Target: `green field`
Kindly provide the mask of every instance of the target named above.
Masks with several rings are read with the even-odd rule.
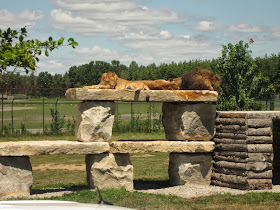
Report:
[[[64,128],[71,123],[73,124],[77,113],[77,108],[80,101],[68,101],[64,98],[51,99],[45,98],[44,100],[42,99],[25,99],[10,101],[12,100],[4,100],[3,106],[4,110],[1,112],[0,119],[1,119],[0,130],[2,130],[2,124],[4,129],[9,130],[13,129],[18,130],[24,127],[24,129],[33,129],[33,133],[39,132],[43,131],[43,125],[45,129],[49,129],[52,120],[51,109],[58,110],[59,116],[65,120]],[[157,103],[137,102],[132,103],[118,102],[116,104],[115,121],[115,125],[123,128],[127,131],[131,131],[132,124],[131,119],[133,119],[133,123],[140,127],[158,125],[162,123],[160,117],[162,113],[162,103]],[[262,104],[263,110],[270,109],[271,105],[276,110],[280,110],[280,100],[277,100],[272,103],[264,101],[258,101],[258,103]],[[0,109],[2,109],[2,100],[0,103]],[[161,129],[155,128],[159,131]],[[146,122],[142,121],[146,119]]]
[[[50,109],[58,110],[60,117],[64,117],[65,121],[65,128],[68,121],[74,122],[76,116],[78,104],[81,102],[77,101],[68,101],[62,97],[58,99],[38,99],[16,100],[13,101],[9,100],[4,100],[3,107],[4,111],[0,115],[1,120],[0,131],[3,122],[3,127],[10,129],[20,129],[24,125],[24,129],[43,129],[43,124],[45,128],[49,128],[51,123],[52,118]],[[158,117],[161,113],[161,109],[162,103],[147,103],[143,102],[135,103],[131,103],[117,102],[116,107],[115,120],[118,125],[131,126],[130,121],[131,117],[141,117],[141,119],[152,118]],[[0,109],[2,109],[2,102],[0,105]]]
[[[243,195],[218,194],[210,196],[187,199],[171,195],[149,194],[135,191],[131,192],[123,190],[111,189],[101,190],[103,198],[119,206],[141,209],[220,209],[279,209],[280,203],[280,193],[253,193],[249,192]],[[72,193],[61,196],[48,198],[46,197],[40,199],[64,200],[88,203],[97,203],[99,200],[98,193],[87,188],[85,164],[85,155],[44,155],[42,156],[31,156],[30,159],[33,169],[33,193],[39,193],[63,190],[72,190]],[[165,187],[169,187],[168,176],[168,171],[169,153],[149,153],[147,154],[131,154],[131,161],[134,167],[134,183],[135,189],[155,189]],[[115,137],[115,139],[136,139],[140,137],[132,133],[127,133]],[[67,140],[68,136],[58,137],[48,137],[48,140]],[[154,138],[155,135],[160,136],[161,134],[145,134],[147,138]],[[17,140],[26,140],[25,137],[18,137]]]

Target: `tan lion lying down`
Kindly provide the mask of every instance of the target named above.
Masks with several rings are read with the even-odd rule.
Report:
[[[186,73],[181,77],[173,79],[165,80],[161,79],[157,80],[147,80],[129,81],[118,77],[116,74],[111,72],[105,73],[102,76],[101,82],[97,85],[90,86],[86,86],[83,88],[94,89],[111,89],[122,90],[126,89],[143,90],[180,90],[178,89],[187,90],[212,90],[219,91],[219,87],[222,81],[220,77],[212,72],[206,69],[197,69]]]
[[[92,89],[111,89],[122,90],[126,89],[143,90],[175,90],[180,89],[180,85],[181,85],[180,81],[176,80],[177,79],[172,80],[172,79],[167,81],[165,80],[147,80],[129,81],[118,77],[115,73],[110,72],[102,74],[102,78],[101,81],[98,85],[86,86],[83,88]]]

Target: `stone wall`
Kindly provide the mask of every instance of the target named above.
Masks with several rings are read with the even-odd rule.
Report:
[[[272,170],[273,154],[272,122],[280,118],[280,112],[218,112],[216,120],[216,134],[214,138],[215,145],[214,156],[214,164],[211,183],[216,185],[246,190],[261,189],[272,189],[272,180],[273,174]]]
[[[275,184],[279,185],[280,183],[280,119],[274,119],[273,122],[273,151],[274,155],[273,164],[273,184]]]

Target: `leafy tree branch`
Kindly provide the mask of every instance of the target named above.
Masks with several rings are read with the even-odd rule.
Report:
[[[36,67],[37,67],[36,63],[39,62],[39,57],[43,53],[48,57],[50,52],[62,46],[72,46],[72,48],[78,47],[78,43],[72,38],[67,39],[68,43],[69,44],[63,45],[65,37],[61,37],[59,40],[55,40],[50,36],[47,40],[43,42],[36,39],[27,39],[26,41],[27,35],[27,30],[25,26],[19,30],[14,30],[10,28],[6,30],[0,30],[0,72],[7,72],[9,67],[13,67],[15,72],[17,68],[23,68],[27,74],[31,71],[35,71]]]

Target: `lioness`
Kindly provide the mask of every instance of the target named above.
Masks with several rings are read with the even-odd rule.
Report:
[[[142,81],[129,81],[118,77],[115,73],[109,72],[108,73],[104,73],[102,76],[101,81],[98,85],[86,86],[84,86],[84,88],[91,89],[111,89],[122,90],[126,89],[145,90],[149,90],[150,88]]]

